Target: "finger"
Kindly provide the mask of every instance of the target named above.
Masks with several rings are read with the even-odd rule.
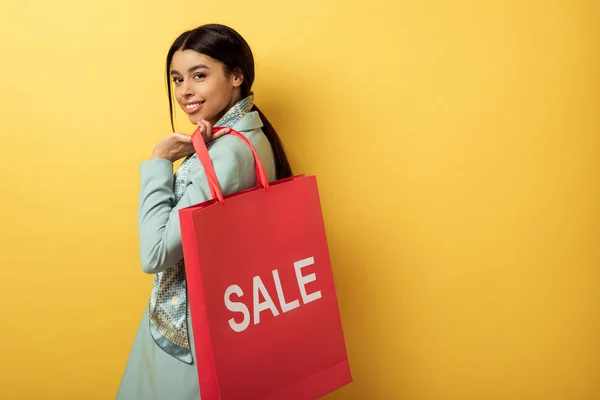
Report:
[[[201,120],[197,122],[197,125],[200,133],[203,134],[205,129],[203,125],[203,120]]]
[[[201,120],[205,129],[205,133],[207,136],[205,137],[209,138],[212,136],[213,132],[212,124],[207,120],[203,120],[205,119]]]
[[[174,135],[178,141],[187,143],[191,143],[192,141],[192,140],[191,136],[183,133],[176,132]]]
[[[200,127],[201,125],[201,134],[205,141],[210,138],[211,132],[209,128],[209,126],[207,126],[207,121],[203,120],[202,120],[198,123]]]
[[[229,128],[224,128],[219,130],[212,135],[211,140],[215,140],[229,133],[231,129]]]

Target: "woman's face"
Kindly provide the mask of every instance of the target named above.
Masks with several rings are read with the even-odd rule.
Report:
[[[241,99],[240,87],[243,80],[243,75],[232,71],[227,77],[222,63],[210,57],[192,50],[181,50],[174,53],[171,63],[170,70],[171,77],[173,81],[175,97],[182,110],[188,114],[190,122],[196,124],[203,119],[214,125],[227,111]]]

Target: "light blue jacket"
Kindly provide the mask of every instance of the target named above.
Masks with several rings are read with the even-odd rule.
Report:
[[[145,161],[140,165],[141,181],[138,222],[142,270],[149,274],[156,274],[172,266],[183,258],[182,244],[178,210],[211,199],[204,170],[198,159],[194,160],[187,178],[185,193],[176,205],[173,189],[174,180],[173,171],[173,163],[167,160],[157,158]],[[253,154],[248,146],[241,139],[227,135],[217,140],[209,149],[209,154],[213,162],[217,177],[224,195],[251,188],[256,185],[256,177]],[[254,146],[264,166],[269,182],[276,179],[273,153],[269,142],[262,130],[263,124],[257,112],[253,111],[248,113],[231,128],[246,136]]]

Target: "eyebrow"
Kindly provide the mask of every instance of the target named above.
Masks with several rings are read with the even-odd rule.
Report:
[[[188,69],[188,73],[190,73],[198,69],[209,69],[209,67],[205,65],[201,64],[199,64]],[[174,70],[172,70],[170,74],[173,75],[178,74],[176,75],[181,75],[178,71]]]

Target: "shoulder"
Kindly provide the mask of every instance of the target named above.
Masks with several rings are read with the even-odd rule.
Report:
[[[210,157],[215,165],[215,169],[217,162],[221,163],[225,162],[237,164],[241,169],[254,169],[254,155],[251,149],[244,140],[233,135],[225,135],[216,141],[209,150]],[[249,131],[237,131],[242,135],[252,144],[265,168],[269,171],[273,162],[273,152],[269,141],[260,127]]]
[[[232,126],[232,129],[243,135],[255,148],[260,158],[264,162],[263,158],[272,158],[272,150],[268,139],[262,129],[264,125],[260,118],[259,114],[255,111],[250,111],[242,119]],[[253,161],[254,157],[251,150],[243,140],[233,135],[225,135],[216,141],[208,151],[212,158],[213,154],[218,155],[222,153],[228,153],[235,156],[240,162]]]
[[[257,111],[250,111],[243,116],[237,123],[233,125],[233,129],[240,132],[252,131],[257,129],[261,129],[264,125]]]
[[[250,179],[254,176],[254,156],[248,145],[241,139],[233,135],[224,135],[213,143],[209,150],[209,154],[219,179],[226,176],[236,175],[236,179],[240,179],[240,175],[244,175],[241,180],[243,181]],[[275,180],[275,169],[273,153],[270,143],[268,139],[262,130],[263,124],[257,112],[254,111],[247,114],[237,123],[232,128],[247,138],[255,148],[270,180]],[[190,175],[195,176],[199,176],[204,175],[204,170],[200,162],[197,158],[191,168]]]

